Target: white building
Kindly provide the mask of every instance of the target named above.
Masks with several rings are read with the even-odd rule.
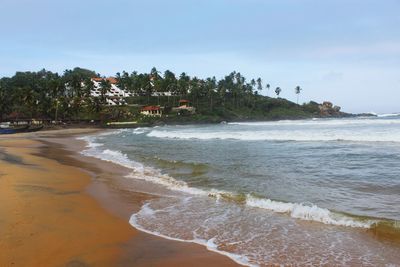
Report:
[[[127,91],[122,89],[117,86],[117,81],[114,77],[110,77],[105,79],[111,83],[111,87],[110,91],[107,92],[105,96],[106,96],[107,105],[113,106],[120,105],[125,105],[126,103],[125,98],[128,97],[133,96],[133,94]],[[94,88],[91,92],[91,96],[96,97],[100,97],[101,95],[101,83],[104,79],[105,78],[92,78],[91,81],[93,82]]]

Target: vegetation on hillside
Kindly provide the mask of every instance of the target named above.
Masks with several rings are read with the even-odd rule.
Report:
[[[311,117],[318,114],[318,104],[314,102],[300,105],[278,97],[282,90],[278,86],[275,90],[277,98],[262,96],[262,91],[270,89],[270,84],[264,84],[261,78],[248,80],[238,72],[233,72],[218,81],[215,77],[202,79],[182,73],[178,76],[168,70],[162,73],[153,68],[149,73],[127,72],[117,73],[116,77],[119,87],[133,93],[134,96],[127,99],[128,105],[111,107],[106,105],[106,94],[112,86],[106,79],[101,83],[101,95],[96,97],[91,95],[93,85],[91,78],[101,76],[95,72],[80,68],[76,68],[72,70],[66,70],[62,75],[44,70],[36,72],[18,72],[12,77],[5,77],[0,79],[0,120],[11,116],[9,115],[32,118],[46,118],[54,120],[119,120],[140,119],[145,120],[138,115],[140,105],[160,105],[165,107],[164,114],[168,115],[168,111],[178,104],[179,99],[188,99],[196,109],[196,115],[186,115],[177,116],[172,114],[157,120],[187,121],[256,120]],[[302,89],[298,86],[292,92],[299,95]],[[167,97],[164,92],[172,92]]]

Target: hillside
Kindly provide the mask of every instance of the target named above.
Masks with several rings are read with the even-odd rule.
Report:
[[[339,108],[326,101],[321,105],[315,102],[300,105],[279,97],[283,89],[276,87],[275,91],[276,97],[263,96],[262,92],[270,93],[270,86],[267,82],[264,86],[261,78],[247,80],[238,72],[233,72],[218,81],[215,77],[203,79],[191,77],[184,73],[178,76],[167,70],[162,75],[154,67],[149,73],[127,72],[117,73],[115,77],[105,78],[93,71],[80,68],[76,68],[72,70],[66,70],[62,75],[44,70],[37,72],[18,72],[12,77],[4,77],[0,79],[0,119],[4,121],[17,120],[37,120],[69,123],[67,122],[91,121],[102,123],[113,121],[136,121],[140,123],[178,123],[211,122],[249,120],[264,120],[295,119],[315,117],[332,117],[351,116],[341,112]],[[155,106],[163,116],[145,116],[141,109],[145,106]],[[292,92],[299,97],[302,89],[297,85]],[[185,101],[190,109],[179,108],[180,101]]]

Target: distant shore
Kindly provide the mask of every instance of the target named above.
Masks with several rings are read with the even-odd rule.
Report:
[[[0,235],[5,238],[0,239],[0,265],[5,266],[189,266],[238,266],[234,262],[223,256],[207,251],[203,246],[166,240],[137,231],[128,222],[130,215],[139,209],[144,201],[155,196],[123,190],[126,182],[123,177],[128,171],[119,166],[92,158],[85,157],[75,152],[82,150],[84,144],[76,139],[77,135],[90,134],[99,131],[98,129],[66,129],[32,133],[0,136]]]
[[[248,122],[253,121],[258,122],[262,121],[266,122],[270,121],[291,120],[318,119],[329,119],[363,117],[379,117],[375,114],[367,113],[354,114],[350,113],[340,113],[333,116],[315,116],[307,117],[289,116],[273,118],[246,117],[227,120],[223,118],[200,117],[192,116],[171,119],[167,117],[161,118],[150,118],[149,122],[125,121],[112,121],[108,122],[94,121],[85,121],[61,122],[57,124],[46,124],[40,132],[53,131],[61,132],[75,129],[90,130],[90,129],[99,130],[113,129],[128,128],[149,127],[165,125],[186,125],[209,124],[213,124],[235,122]]]

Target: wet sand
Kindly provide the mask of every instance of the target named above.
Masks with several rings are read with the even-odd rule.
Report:
[[[125,190],[122,178],[128,171],[117,165],[82,156],[76,153],[84,144],[75,139],[76,135],[97,131],[88,129],[77,129],[32,133],[0,137],[0,266],[67,266],[71,267],[90,266],[235,266],[238,265],[226,257],[209,251],[199,245],[168,240],[146,234],[135,230],[128,222],[130,215],[139,209],[145,200],[156,196],[150,194]]]

